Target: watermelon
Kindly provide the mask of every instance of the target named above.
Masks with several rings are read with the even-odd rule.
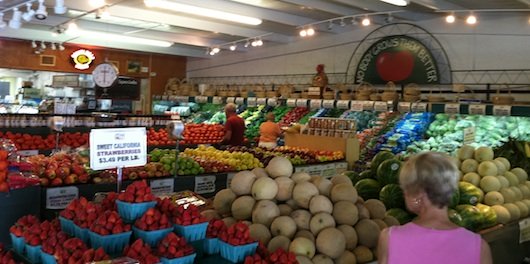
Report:
[[[464,223],[463,222],[462,216],[455,210],[453,209],[448,209],[448,216],[451,221],[452,222],[457,225],[459,226],[463,226]]]
[[[364,170],[366,171],[362,171],[359,175],[360,179],[371,178],[375,178],[375,174],[373,174],[371,170]]]
[[[377,170],[379,166],[383,161],[394,158],[395,157],[393,153],[388,151],[381,151],[375,155],[372,160],[370,166],[372,173],[375,174],[377,173]]]
[[[496,225],[497,221],[497,217],[496,213],[490,206],[479,203],[475,206],[478,208],[482,215],[483,219],[482,226],[481,224],[480,229],[484,229]]]
[[[373,179],[360,179],[355,185],[355,187],[358,193],[364,200],[373,199],[378,199],[379,197],[379,193],[381,189],[381,186],[379,182]]]
[[[459,200],[459,204],[466,204],[475,205],[480,202],[482,201],[484,194],[479,188],[472,184],[467,182],[459,182],[458,186],[459,188],[460,199]]]
[[[376,178],[382,185],[393,184],[397,184],[399,181],[399,174],[401,166],[402,165],[400,161],[396,159],[389,159],[384,161],[378,166]]]
[[[450,208],[454,208],[459,204],[460,200],[460,194],[459,189],[455,189],[455,191],[453,193],[449,207]]]
[[[480,230],[481,226],[483,225],[484,219],[483,215],[477,207],[469,204],[461,204],[456,207],[456,211],[459,213],[462,218],[462,224],[461,226],[465,227],[465,228],[474,232]]]
[[[353,171],[346,171],[342,173],[342,175],[347,176],[353,183],[354,184],[355,184],[359,177],[359,174],[357,172]]]
[[[392,216],[397,219],[400,223],[402,225],[407,223],[411,221],[413,217],[406,210],[399,208],[393,208],[388,210],[387,209],[386,215],[388,215]]]
[[[395,208],[400,208],[404,209],[405,207],[405,203],[404,199],[403,192],[399,185],[395,184],[388,184],[382,188],[379,194],[379,200],[380,200],[384,203],[386,208],[388,209]]]

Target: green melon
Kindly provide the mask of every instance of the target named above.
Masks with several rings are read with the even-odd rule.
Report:
[[[381,189],[381,186],[379,182],[373,179],[363,179],[358,181],[355,185],[355,189],[357,190],[359,196],[361,196],[364,200],[373,199],[378,199],[379,197],[379,193]]]
[[[476,207],[477,207],[482,215],[482,225],[478,228],[483,229],[493,226],[497,223],[497,217],[496,213],[490,206],[479,203]]]
[[[346,171],[342,173],[342,175],[346,176],[353,182],[351,183],[355,184],[357,180],[358,182],[359,174],[357,172],[353,171]]]
[[[373,174],[371,170],[366,170],[359,173],[359,175],[360,179],[371,178],[375,178],[375,174]]]
[[[394,158],[395,156],[394,154],[388,151],[381,151],[375,155],[372,160],[370,166],[370,168],[373,174],[376,174],[378,168],[381,163],[386,160]]]
[[[382,188],[379,194],[379,200],[380,200],[384,203],[386,208],[388,209],[395,208],[405,208],[405,203],[404,199],[403,192],[399,185],[395,184],[388,184]]]
[[[479,230],[483,224],[484,221],[483,216],[479,209],[475,206],[467,204],[457,205],[456,210],[460,215],[462,218],[462,226],[469,230],[473,231],[474,232]]]
[[[450,203],[449,208],[454,208],[459,204],[460,200],[460,194],[459,189],[455,189],[455,191],[453,193]]]
[[[462,217],[456,210],[452,209],[448,209],[448,216],[450,220],[450,221],[459,226],[463,226],[464,224]]]
[[[396,159],[389,159],[382,162],[377,170],[376,178],[382,185],[393,184],[397,184],[399,180],[399,174],[401,166],[402,165],[400,161]]]
[[[460,196],[459,204],[466,204],[475,205],[483,200],[484,192],[472,184],[467,182],[460,182],[458,183]]]
[[[413,216],[406,211],[406,210],[399,208],[394,208],[387,210],[386,214],[387,216],[391,216],[398,220],[401,225],[405,224],[409,222],[413,219]]]

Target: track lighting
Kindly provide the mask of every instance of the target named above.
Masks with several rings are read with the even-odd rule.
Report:
[[[237,47],[236,44],[232,44],[230,47],[231,52],[232,51],[235,51]]]
[[[46,45],[44,41],[41,41],[40,48],[42,49],[46,49]]]
[[[467,17],[466,22],[468,24],[473,25],[477,23],[477,18],[472,14],[471,14]]]
[[[358,25],[358,22],[356,18],[354,17],[353,16],[351,23],[351,24],[355,26]]]
[[[454,23],[456,20],[455,16],[452,12],[450,15],[446,16],[445,20],[446,20],[447,23]]]
[[[37,45],[35,41],[33,40],[31,44],[32,49],[33,48],[37,48]]]
[[[3,19],[4,13],[0,13],[0,29],[2,29],[6,27],[7,25],[5,21]]]
[[[363,22],[361,22],[363,26],[369,26],[371,23],[370,19],[367,17],[366,17],[361,21]]]
[[[57,48],[56,44],[52,42],[50,45],[50,46],[52,50],[56,50]]]
[[[250,46],[250,40],[247,40],[244,46],[246,48]]]
[[[13,29],[19,29],[21,26],[22,12],[17,9],[19,8],[15,7],[13,10],[13,15],[10,21],[9,22],[9,27]]]
[[[44,0],[39,0],[39,4],[38,8],[35,12],[35,18],[39,20],[43,20],[47,18],[48,13],[44,4]]]
[[[380,0],[380,1],[390,4],[398,6],[407,6],[409,2],[409,0]]]
[[[55,14],[65,14],[67,11],[67,9],[64,3],[64,0],[55,0],[55,5],[54,10]]]
[[[263,41],[261,39],[261,38],[257,40],[257,46],[262,46],[263,45]]]
[[[254,40],[251,42],[251,46],[254,47],[258,46],[257,41],[258,40]]]
[[[306,37],[307,35],[307,31],[305,29],[301,29],[303,30],[300,30],[299,35],[302,37]]]
[[[32,9],[32,2],[28,2],[27,1],[26,6],[27,11],[22,15],[22,19],[27,22],[31,21],[35,13],[35,10]]]
[[[307,36],[313,36],[315,34],[315,30],[311,27],[307,29]]]
[[[332,30],[333,26],[333,21],[329,21],[328,24],[327,28],[328,30]]]
[[[345,27],[346,25],[345,21],[343,20],[345,19],[341,19],[340,24],[341,27]]]
[[[60,45],[59,43],[58,49],[61,51],[65,50],[65,48],[62,43]]]
[[[67,28],[65,32],[66,33],[70,35],[77,35],[79,33],[79,29],[76,23],[74,22],[76,21],[73,21],[69,23]]]

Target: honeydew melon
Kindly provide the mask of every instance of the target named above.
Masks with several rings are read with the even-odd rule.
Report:
[[[461,164],[460,170],[465,174],[471,172],[476,172],[478,168],[479,164],[476,160],[472,159],[465,159]]]
[[[529,209],[525,203],[521,201],[516,201],[514,204],[519,208],[521,216],[519,217],[523,218],[527,217],[529,214]]]
[[[485,192],[499,191],[501,188],[501,184],[499,180],[494,176],[484,176],[480,181],[480,188]]]
[[[494,162],[490,161],[484,161],[480,163],[477,170],[479,175],[483,177],[486,176],[497,176],[498,172],[498,171],[497,167]]]
[[[498,179],[501,184],[501,188],[506,188],[510,186],[510,184],[507,178],[501,175],[497,176]]]
[[[507,171],[505,167],[504,163],[498,160],[493,160],[492,162],[496,165],[497,169],[497,173],[498,175],[502,175]]]
[[[491,208],[494,210],[497,216],[497,223],[506,224],[509,222],[510,222],[511,217],[510,213],[504,206],[498,205],[493,205]]]
[[[516,175],[518,179],[521,183],[527,181],[528,179],[528,175],[526,171],[524,169],[520,168],[513,168],[510,172]]]
[[[491,206],[496,205],[500,205],[504,204],[504,199],[503,195],[499,192],[495,191],[492,191],[485,194],[484,203],[487,205]]]
[[[507,203],[503,205],[510,213],[511,219],[510,217],[510,221],[515,221],[520,219],[521,215],[521,213],[519,207],[513,203]]]
[[[510,162],[508,161],[509,160],[503,157],[499,157],[495,159],[495,161],[499,161],[502,162],[506,170],[510,170],[510,166],[511,166]]]
[[[473,159],[474,154],[475,150],[474,147],[467,145],[463,145],[462,147],[457,150],[457,156],[459,160],[463,161],[467,159]]]
[[[480,147],[474,150],[474,159],[480,163],[481,162],[485,161],[489,161],[493,160],[494,156],[494,152],[493,152],[492,148],[488,147]]]
[[[469,172],[464,175],[462,179],[465,183],[466,182],[473,184],[475,186],[479,186],[481,179],[480,175],[474,172]]]
[[[505,172],[504,176],[509,182],[511,187],[512,186],[517,186],[519,183],[519,179],[514,173],[510,172],[506,171],[508,172]]]

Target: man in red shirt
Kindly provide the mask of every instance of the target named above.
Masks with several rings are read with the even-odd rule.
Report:
[[[245,123],[243,119],[237,115],[236,110],[236,104],[230,103],[225,106],[226,121],[225,126],[225,133],[223,143],[234,146],[243,145],[244,139],[244,133],[246,128]]]

